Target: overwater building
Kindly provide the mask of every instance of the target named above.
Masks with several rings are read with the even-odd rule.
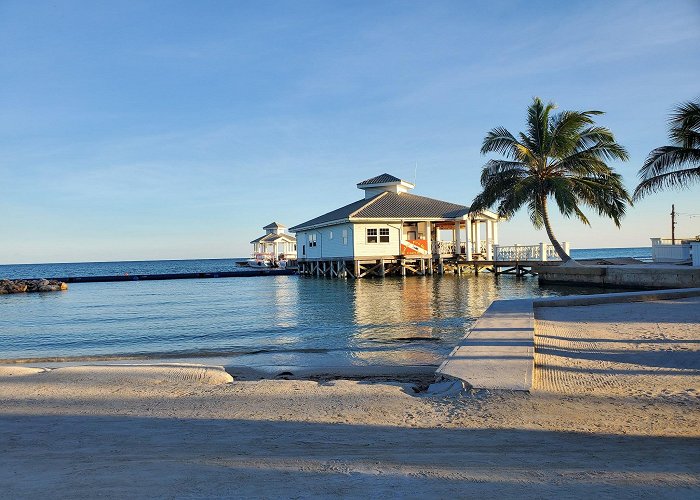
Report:
[[[299,270],[303,274],[362,277],[367,275],[406,274],[429,274],[447,258],[456,261],[493,260],[493,245],[498,243],[498,215],[489,211],[469,216],[467,206],[412,194],[414,184],[385,173],[358,183],[356,187],[364,192],[363,198],[292,227],[290,231],[296,233]]]
[[[262,228],[266,233],[250,242],[253,246],[253,260],[257,262],[262,262],[256,267],[267,267],[267,263],[273,265],[280,261],[292,260],[296,258],[296,237],[286,233],[286,226],[273,222]]]

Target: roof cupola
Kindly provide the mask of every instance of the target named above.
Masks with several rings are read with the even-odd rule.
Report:
[[[365,199],[371,198],[383,192],[402,193],[406,193],[415,187],[415,185],[389,174],[385,173],[380,175],[363,181],[357,184],[358,188],[365,191]]]

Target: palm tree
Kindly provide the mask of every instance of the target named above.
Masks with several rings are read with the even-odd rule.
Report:
[[[574,216],[586,225],[591,224],[579,205],[588,207],[613,220],[618,228],[630,199],[620,177],[606,162],[614,159],[625,160],[629,157],[624,147],[615,142],[612,132],[606,128],[595,125],[593,117],[603,113],[599,111],[564,111],[555,114],[551,112],[557,107],[552,103],[545,104],[538,98],[534,98],[528,109],[527,132],[518,134],[518,139],[503,127],[494,128],[485,137],[481,150],[482,155],[492,152],[503,154],[508,159],[490,159],[483,168],[481,178],[482,191],[471,203],[470,213],[475,213],[490,207],[495,207],[500,217],[511,218],[521,207],[526,206],[532,222],[537,229],[544,227],[553,246],[563,262],[573,262],[554,235],[548,213],[548,203],[551,198],[565,217]]]
[[[638,174],[641,180],[634,193],[634,199],[639,199],[648,194],[666,188],[680,188],[685,187],[692,182],[700,180],[700,97],[696,102],[690,101],[676,107],[669,120],[670,128],[669,135],[672,145],[659,147],[650,152]]]

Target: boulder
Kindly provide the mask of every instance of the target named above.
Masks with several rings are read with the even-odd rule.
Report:
[[[0,294],[22,293],[29,292],[43,292],[67,290],[67,284],[56,280],[48,280],[44,279],[34,280],[14,280],[2,279],[0,282]]]

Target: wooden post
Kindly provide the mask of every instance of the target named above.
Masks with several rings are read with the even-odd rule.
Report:
[[[354,260],[354,272],[355,278],[359,278],[360,274],[360,264],[358,260]]]
[[[380,277],[384,277],[385,275],[385,261],[384,259],[380,259],[379,262],[380,266],[380,270],[379,273]]]

